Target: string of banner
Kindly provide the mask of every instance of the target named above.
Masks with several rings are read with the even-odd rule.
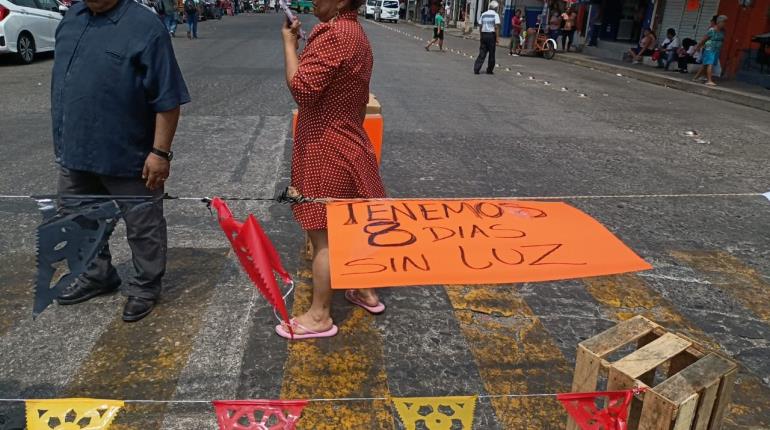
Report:
[[[600,199],[644,199],[667,198],[715,198],[738,197],[758,197],[762,196],[770,200],[770,191],[764,193],[758,192],[730,193],[702,193],[636,194],[598,195],[530,196],[484,197],[485,200],[577,200]],[[76,200],[129,200],[154,199],[188,201],[194,201],[206,203],[211,201],[211,197],[199,196],[174,196],[166,193],[158,197],[152,196],[89,195],[42,194],[40,195],[0,195],[0,200],[10,200],[27,199],[40,200],[53,199]],[[219,196],[222,201],[238,201],[271,202],[294,204],[307,203],[327,203],[341,201],[399,201],[422,200],[426,198],[377,198],[355,199],[340,199],[321,197],[309,197],[301,195],[291,187],[288,187],[276,197],[253,197]],[[467,197],[442,197],[441,200],[467,200]]]
[[[300,421],[303,409],[312,402],[391,401],[402,424],[408,430],[416,429],[421,423],[427,428],[444,428],[456,421],[461,422],[464,429],[472,429],[477,399],[504,398],[532,398],[555,397],[563,406],[571,418],[581,429],[590,430],[600,423],[605,430],[622,430],[626,428],[629,408],[632,398],[646,390],[642,387],[627,390],[583,393],[554,393],[421,397],[371,397],[349,398],[323,398],[296,400],[120,400],[76,398],[56,399],[0,399],[0,402],[25,402],[28,430],[47,429],[60,430],[69,429],[72,423],[93,430],[108,429],[125,404],[175,404],[209,404],[213,405],[220,430],[293,430]],[[598,408],[596,400],[601,400],[605,406]]]

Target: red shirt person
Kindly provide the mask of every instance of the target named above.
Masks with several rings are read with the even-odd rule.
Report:
[[[287,84],[298,106],[298,120],[292,156],[291,184],[304,196],[316,198],[377,198],[386,197],[374,151],[363,127],[373,63],[371,47],[364,31],[357,19],[356,10],[364,0],[315,0],[314,14],[322,21],[314,29],[301,56],[297,57],[299,20],[283,28]],[[309,311],[291,320],[295,338],[326,337],[336,335],[337,329],[330,316],[332,292],[330,286],[326,208],[317,202],[293,205],[294,218],[309,235],[314,247],[313,274],[313,299]],[[346,299],[374,313],[382,313],[384,306],[372,290],[356,290],[346,292]],[[278,325],[275,332],[284,337],[288,337],[288,327]]]

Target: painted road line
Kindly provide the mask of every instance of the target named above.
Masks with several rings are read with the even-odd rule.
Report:
[[[461,328],[474,355],[486,392],[491,395],[502,394],[552,393],[568,391],[571,380],[572,368],[539,320],[519,294],[517,286],[506,285],[502,286],[446,287],[447,291]],[[514,430],[528,428],[551,429],[564,428],[566,421],[566,416],[560,404],[554,398],[492,398],[492,405],[501,428]]]
[[[437,286],[424,286],[417,288],[396,288],[379,290],[389,309],[375,321],[384,339],[384,355],[389,389],[392,396],[403,397],[432,397],[477,394],[486,394],[474,357],[457,320],[445,288]],[[475,413],[475,428],[490,430],[500,430],[489,398],[480,398],[477,403]]]
[[[674,251],[670,254],[680,262],[694,269],[708,280],[711,284],[728,293],[743,306],[750,310],[757,316],[766,322],[770,322],[770,285],[758,272],[727,252],[721,251]]]
[[[382,339],[374,323],[374,317],[361,308],[345,305],[342,294],[335,294],[333,319],[339,328],[339,333],[331,338],[310,340],[288,341],[289,354],[285,364],[281,395],[283,399],[362,397],[385,397],[389,395],[382,353]],[[356,429],[391,429],[393,424],[389,401],[380,400],[355,402],[314,402],[307,405],[298,424],[298,429],[321,430]],[[310,273],[305,272],[297,276],[292,315],[304,312],[310,305],[312,286],[310,282]]]
[[[637,275],[620,275],[607,277],[589,278],[584,280],[588,292],[612,313],[614,318],[620,321],[625,320],[635,315],[642,315],[675,332],[679,332],[713,349],[722,350],[717,342],[677,311],[669,301],[645,283],[644,279]],[[742,371],[739,375],[730,411],[725,420],[725,429],[749,429],[770,427],[770,389],[752,374]]]
[[[194,342],[186,364],[179,377],[173,399],[180,400],[249,398],[238,396],[241,367],[248,336],[254,333],[255,315],[273,316],[270,305],[260,297],[258,291],[241,269],[234,255],[230,252],[230,259],[225,263],[224,274],[221,280],[212,286],[213,292],[202,317],[201,328]],[[198,428],[215,429],[217,425],[215,417],[207,405],[174,403],[166,409],[162,429],[167,430],[186,430]]]
[[[165,288],[160,302],[150,316],[136,323],[125,323],[117,316],[98,340],[90,354],[81,364],[80,368],[63,394],[67,396],[124,399],[143,399],[166,400],[171,399],[175,391],[180,372],[188,361],[194,340],[200,329],[204,311],[213,291],[212,284],[222,269],[227,253],[226,249],[188,249],[171,248],[168,257],[168,271],[164,281]],[[161,428],[166,405],[129,404],[118,416],[111,428],[117,430],[133,429],[152,430]]]

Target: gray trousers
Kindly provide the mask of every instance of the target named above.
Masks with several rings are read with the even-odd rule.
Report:
[[[128,243],[131,249],[135,275],[122,289],[124,295],[156,300],[160,294],[162,286],[162,278],[165,272],[167,249],[167,232],[163,209],[163,202],[161,198],[156,203],[131,210],[131,204],[119,202],[123,210],[126,226]],[[58,187],[59,194],[68,195],[87,194],[92,195],[149,196],[162,196],[163,188],[152,191],[146,188],[145,181],[140,178],[128,178],[104,176],[88,172],[60,168]],[[111,261],[111,254],[108,245],[95,259],[84,275],[91,282],[106,284],[117,278],[117,273]]]

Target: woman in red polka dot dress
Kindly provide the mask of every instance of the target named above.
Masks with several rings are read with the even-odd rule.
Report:
[[[371,48],[365,33],[357,19],[357,9],[364,0],[314,0],[314,13],[321,22],[314,29],[301,56],[297,56],[299,21],[284,25],[283,32],[287,83],[298,106],[298,118],[292,157],[291,184],[304,196],[318,198],[375,198],[386,197],[373,149],[363,127],[373,62]],[[306,203],[293,206],[294,217],[308,233],[314,247],[313,270],[313,297],[311,307],[306,313],[290,320],[296,339],[334,336],[338,329],[330,317],[331,295],[326,209],[322,204]],[[348,300],[372,313],[382,313],[385,308],[373,290],[349,290],[345,295]],[[275,328],[279,336],[288,337],[288,327],[280,325]]]

